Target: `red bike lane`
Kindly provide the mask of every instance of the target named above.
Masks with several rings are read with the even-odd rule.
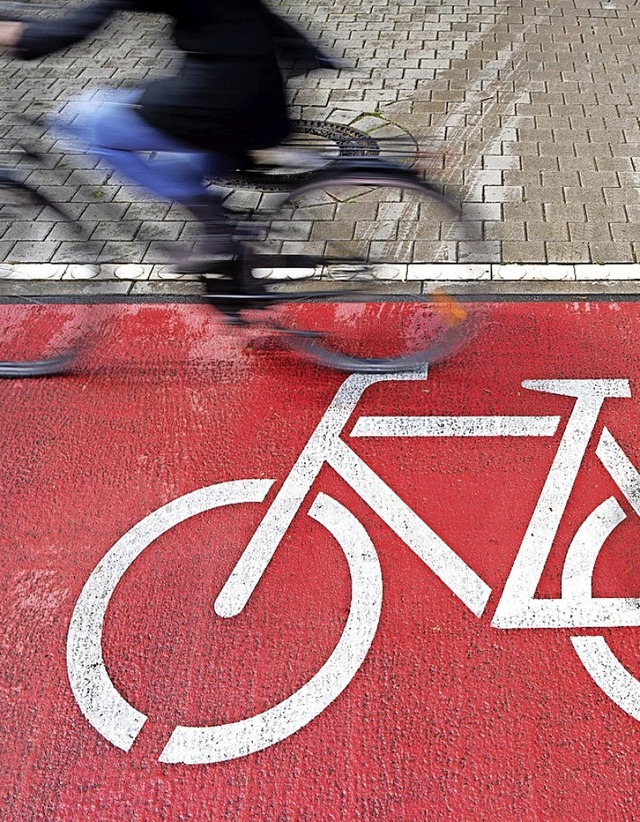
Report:
[[[633,819],[639,795],[635,754],[640,739],[640,601],[638,441],[640,308],[636,302],[506,302],[487,305],[487,320],[471,344],[448,362],[407,378],[375,379],[328,372],[266,343],[224,330],[200,304],[103,305],[92,309],[103,340],[70,377],[0,382],[2,445],[0,541],[0,806],[5,819],[107,820],[190,819]],[[273,555],[242,611],[227,619],[219,594],[251,542],[254,569]],[[42,327],[76,322],[86,307],[49,305],[38,310]],[[29,328],[29,306],[0,306],[4,335]],[[375,321],[385,328],[385,309],[375,308]]]

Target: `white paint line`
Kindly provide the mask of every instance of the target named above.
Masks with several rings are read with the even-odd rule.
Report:
[[[327,461],[336,472],[353,488],[372,509],[476,616],[482,616],[492,590],[417,514],[362,460],[339,438],[333,442]]]
[[[604,400],[608,397],[627,397],[630,393],[628,380],[534,380],[523,382],[523,387],[549,393],[576,397],[576,401],[514,563],[491,624],[499,628],[570,627],[596,616],[590,606],[582,610],[560,600],[536,599],[535,594],[556,534]],[[607,610],[602,602],[599,614]]]
[[[117,266],[114,270],[114,274],[117,279],[128,280],[144,280],[149,278],[152,270],[152,266],[139,264],[124,264]]]
[[[105,616],[112,595],[121,579],[141,552],[160,536],[181,522],[195,515],[221,506],[249,502],[262,502],[274,480],[245,480],[218,484],[200,489],[180,497],[151,513],[122,536],[107,553],[89,577],[77,601],[70,624],[67,641],[67,670],[72,691],[84,716],[95,729],[116,747],[128,751],[138,735],[147,718],[128,703],[114,687],[107,672],[102,655],[102,634]]]
[[[391,260],[388,265],[381,265],[375,279],[385,281],[399,281],[406,280],[417,282],[450,281],[572,281],[593,282],[616,281],[640,281],[640,264],[625,263],[600,265],[588,263],[571,265],[567,264],[431,263],[394,264]],[[0,267],[0,279],[22,280],[27,281],[97,279],[101,273],[101,265],[89,266],[37,263],[12,264],[2,263]],[[124,264],[109,267],[113,272],[113,281],[168,280],[194,280],[193,275],[178,274],[171,266]],[[292,280],[308,277],[319,272],[311,269],[265,268],[254,271],[258,278],[280,280]]]
[[[594,681],[609,698],[624,711],[636,720],[640,720],[640,682],[628,672],[611,651],[603,637],[571,637],[572,644],[582,663]]]
[[[577,281],[604,280],[623,280],[627,281],[640,280],[640,264],[576,264],[575,268],[576,274]]]
[[[375,549],[366,531],[353,514],[332,498],[320,493],[308,513],[332,533],[342,549],[348,562],[352,583],[351,603],[346,625],[338,643],[329,658],[316,674],[294,694],[275,706],[253,717],[220,726],[202,727],[176,727],[159,759],[167,763],[202,764],[225,761],[259,751],[284,739],[305,726],[326,708],[349,684],[368,653],[378,626],[383,596],[381,569]]]
[[[89,280],[97,278],[100,272],[100,267],[96,265],[71,265],[63,267],[64,271],[62,275],[62,279],[83,280]]]
[[[455,263],[429,264],[425,263],[421,264],[408,264],[407,277],[408,281],[431,281],[484,280],[491,279],[491,264],[469,264]]]
[[[510,280],[525,281],[534,280],[571,281],[576,279],[575,265],[567,264],[528,264],[524,265],[518,264],[511,264],[501,265],[497,264],[492,267],[492,279],[497,280]]]
[[[26,280],[37,279],[48,280],[61,278],[67,266],[61,265],[44,263],[38,264],[22,263],[20,264],[3,264],[0,268],[0,278],[9,279],[22,279]]]
[[[532,416],[394,416],[377,417],[370,416],[359,418],[350,435],[356,437],[529,437],[554,436],[561,419],[559,416],[538,417]]]
[[[220,593],[214,604],[215,612],[220,616],[228,617],[235,616],[243,609],[274,554],[280,541],[288,528],[326,460],[333,441],[338,440],[341,432],[366,388],[379,381],[401,381],[426,379],[427,371],[425,367],[419,371],[403,374],[363,375],[352,375],[344,381],[308,441]]]
[[[638,516],[640,516],[640,475],[611,434],[609,430],[604,427],[595,452]]]
[[[577,531],[568,549],[563,568],[561,592],[563,600],[588,601],[592,599],[592,578],[595,564],[604,543],[615,527],[625,519],[626,515],[614,497],[609,497],[590,514]]]

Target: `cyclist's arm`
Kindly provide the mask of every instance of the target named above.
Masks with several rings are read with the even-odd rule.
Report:
[[[308,68],[340,68],[339,64],[325,53],[304,34],[287,21],[280,17],[264,5],[262,11],[266,21],[268,29],[276,47],[276,52],[282,52],[284,56],[289,56],[309,62]]]
[[[100,0],[85,7],[56,20],[24,20],[16,24],[0,23],[0,44],[12,47],[17,56],[27,59],[34,59],[54,52],[83,40],[106,22],[115,12],[133,6],[131,0]],[[18,25],[20,28],[15,42],[2,43],[3,31],[7,25]],[[6,37],[11,38],[11,31],[5,31]],[[16,36],[15,28],[12,35]]]

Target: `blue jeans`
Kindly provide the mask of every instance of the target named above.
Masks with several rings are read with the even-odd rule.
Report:
[[[54,124],[56,130],[80,143],[81,147],[89,153],[102,159],[133,182],[161,197],[187,204],[206,193],[205,181],[207,177],[222,174],[229,168],[230,159],[222,153],[201,151],[147,124],[139,115],[136,104],[141,95],[139,90],[106,90],[102,89],[70,101]]]

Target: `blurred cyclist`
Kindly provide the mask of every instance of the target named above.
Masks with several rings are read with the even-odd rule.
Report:
[[[277,43],[290,47],[310,65],[331,65],[324,55],[294,28],[273,14],[258,0],[100,0],[55,20],[19,20],[0,22],[0,46],[11,48],[16,56],[25,59],[39,58],[85,39],[120,10],[169,15],[173,20],[173,42],[185,55],[177,76],[153,80],[140,90],[101,90],[74,102],[64,130],[81,141],[87,150],[100,157],[136,183],[160,196],[184,204],[206,229],[205,251],[207,263],[232,256],[231,228],[219,197],[206,189],[207,177],[226,172],[233,164],[234,155],[276,145],[288,135],[289,125],[282,78],[276,55]]]

